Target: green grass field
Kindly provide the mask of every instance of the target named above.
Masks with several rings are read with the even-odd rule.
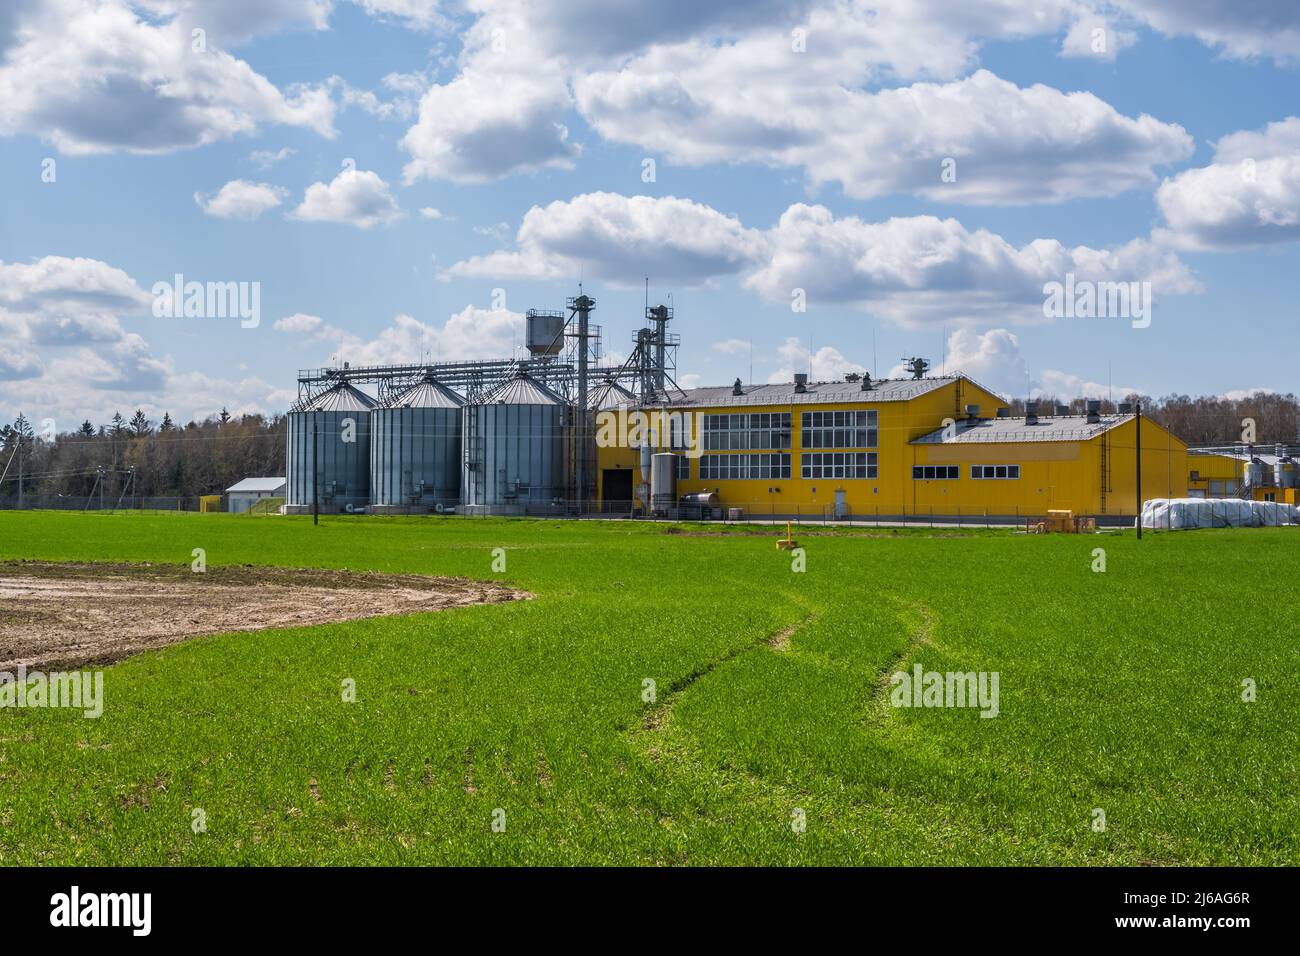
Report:
[[[808,570],[795,574],[772,534],[719,534],[641,524],[462,519],[276,518],[0,512],[0,558],[189,563],[192,548],[206,548],[208,563],[363,569],[496,579],[534,593],[532,601],[307,628],[214,636],[138,656],[106,669],[104,716],[91,721],[70,710],[0,710],[0,857],[8,864],[1300,864],[1300,672],[1293,588],[1299,534],[1293,529],[1028,537],[1003,532],[801,533]],[[998,671],[1001,715],[983,720],[976,709],[890,708],[887,675],[918,663],[933,671]],[[492,573],[493,548],[506,549],[507,572]],[[1095,547],[1106,548],[1107,572],[1091,571]],[[1242,702],[1243,679],[1255,679],[1258,700]],[[355,679],[357,702],[343,702],[341,684]],[[205,812],[207,832],[192,832],[193,809]],[[656,702],[642,701],[644,679],[656,681]],[[1095,808],[1105,810],[1105,832],[1093,830]],[[791,826],[796,808],[807,816],[804,833]]]

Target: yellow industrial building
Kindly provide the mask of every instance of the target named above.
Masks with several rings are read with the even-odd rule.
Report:
[[[677,453],[675,495],[716,494],[718,507],[754,516],[869,517],[919,516],[1034,516],[1054,509],[1099,516],[1134,516],[1139,510],[1136,482],[1137,421],[1125,406],[1116,414],[1010,416],[1003,398],[963,375],[873,381],[868,377],[841,382],[809,383],[800,375],[793,383],[701,388],[675,392],[656,407],[636,406],[605,391],[604,421],[638,411],[649,418],[650,427],[630,441],[614,428],[597,434],[597,494],[612,511],[645,495],[640,445]],[[1142,498],[1187,496],[1189,472],[1187,445],[1145,417],[1141,422]]]
[[[1242,497],[1252,500],[1296,504],[1300,503],[1300,491],[1297,487],[1297,463],[1285,446],[1274,446],[1272,453],[1253,446],[1240,445],[1232,451],[1196,450],[1188,453],[1189,481],[1189,497],[1216,499]]]
[[[1189,479],[1189,497],[1220,498],[1232,497],[1236,495],[1242,479],[1242,463],[1237,459],[1228,455],[1204,452],[1189,452],[1188,457]]]

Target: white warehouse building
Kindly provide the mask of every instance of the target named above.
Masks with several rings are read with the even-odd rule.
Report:
[[[246,513],[258,500],[269,497],[283,497],[286,492],[286,477],[250,477],[242,480],[226,490],[227,500],[227,512],[232,513]]]

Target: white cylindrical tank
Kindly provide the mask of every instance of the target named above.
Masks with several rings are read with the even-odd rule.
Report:
[[[1263,461],[1257,457],[1253,457],[1244,465],[1244,472],[1246,484],[1251,487],[1256,487],[1264,484],[1266,471],[1267,467]]]
[[[676,488],[678,455],[672,453],[663,452],[653,454],[651,458],[651,507],[653,511],[664,512],[676,507],[677,501]]]
[[[1275,483],[1279,489],[1297,488],[1297,464],[1294,459],[1285,456],[1278,458],[1274,466]]]

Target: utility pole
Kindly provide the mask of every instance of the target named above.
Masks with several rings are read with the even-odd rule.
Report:
[[[1137,523],[1137,537],[1140,541],[1142,537],[1142,510],[1143,502],[1142,498],[1141,425],[1141,407],[1140,402],[1135,404],[1136,452],[1136,497],[1138,518]]]
[[[23,449],[23,437],[21,431],[18,431],[17,437],[18,477],[18,509],[22,511],[24,504],[23,469],[22,447]]]
[[[318,409],[313,410],[312,427],[313,462],[312,475],[312,493],[313,525],[319,525],[319,508],[318,501],[319,479],[318,469],[319,465]]]

